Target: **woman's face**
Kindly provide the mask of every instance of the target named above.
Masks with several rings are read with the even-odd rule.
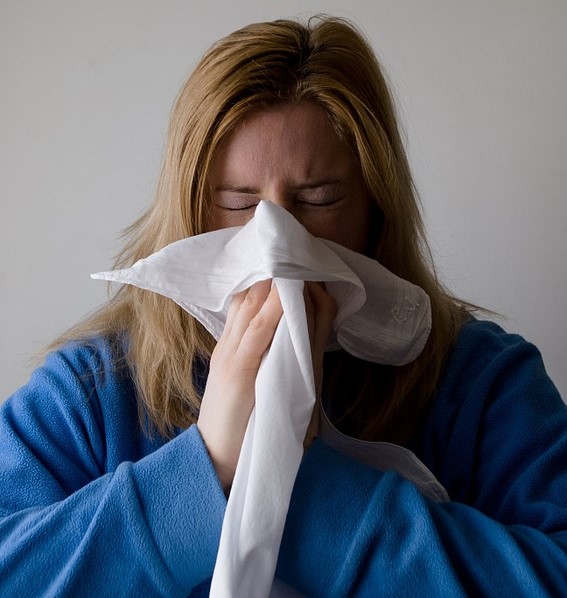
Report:
[[[256,206],[261,199],[274,202],[289,211],[312,235],[333,241],[360,253],[366,253],[371,222],[371,205],[359,167],[344,143],[339,140],[321,108],[312,103],[301,103],[253,113],[237,127],[221,145],[213,161],[210,179],[213,207],[209,230],[242,225],[252,218]]]

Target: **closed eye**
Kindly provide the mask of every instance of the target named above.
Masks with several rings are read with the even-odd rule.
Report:
[[[243,211],[255,208],[259,202],[258,196],[249,193],[225,191],[223,191],[216,194],[215,199],[215,205],[220,208],[230,211]]]
[[[309,207],[326,207],[334,205],[342,201],[345,196],[316,196],[314,197],[304,197],[298,198],[298,202]]]

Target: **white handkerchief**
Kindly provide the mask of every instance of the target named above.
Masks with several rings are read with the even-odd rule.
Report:
[[[124,270],[94,274],[95,278],[130,284],[159,293],[172,299],[204,324],[217,340],[222,334],[231,297],[260,280],[274,279],[284,311],[270,348],[264,356],[256,381],[256,404],[248,425],[226,511],[211,590],[211,596],[264,597],[270,593],[280,543],[293,485],[303,452],[303,442],[315,400],[313,373],[303,294],[304,280],[325,282],[327,291],[336,299],[338,308],[328,349],[341,347],[363,360],[402,366],[419,356],[429,334],[431,323],[429,299],[422,289],[397,277],[375,261],[330,241],[315,238],[285,210],[270,202],[261,201],[254,216],[245,226],[219,230],[178,241]]]

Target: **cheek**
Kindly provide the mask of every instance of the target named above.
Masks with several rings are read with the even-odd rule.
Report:
[[[229,211],[221,209],[215,206],[211,213],[206,230],[208,232],[225,228],[245,225],[254,215],[254,210],[252,209],[247,210]]]
[[[358,209],[354,208],[324,215],[303,215],[297,218],[313,236],[330,240],[356,252],[366,254],[368,249],[370,233],[370,210],[365,206]]]

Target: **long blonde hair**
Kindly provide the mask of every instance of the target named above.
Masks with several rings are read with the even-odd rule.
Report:
[[[433,328],[424,352],[415,362],[401,368],[368,368],[348,410],[352,419],[362,422],[357,432],[362,437],[405,442],[415,429],[434,392],[449,349],[466,314],[461,304],[444,291],[436,278],[424,238],[422,220],[389,89],[381,69],[368,42],[355,27],[340,18],[316,17],[303,24],[289,20],[253,24],[224,37],[208,50],[181,90],[172,113],[165,157],[154,202],[150,209],[127,230],[128,241],[114,265],[122,269],[179,239],[205,231],[210,200],[208,177],[211,161],[220,143],[248,113],[290,102],[314,102],[326,112],[339,137],[347,143],[359,163],[369,193],[376,201],[378,218],[373,255],[388,269],[422,287],[431,298]],[[168,298],[130,286],[123,286],[103,309],[56,341],[55,347],[67,339],[102,334],[113,336],[125,333],[128,340],[127,360],[137,388],[141,413],[164,435],[171,435],[175,429],[195,423],[201,401],[192,376],[197,359],[208,359],[215,343],[201,325]],[[379,399],[368,401],[368,389],[385,379]]]

